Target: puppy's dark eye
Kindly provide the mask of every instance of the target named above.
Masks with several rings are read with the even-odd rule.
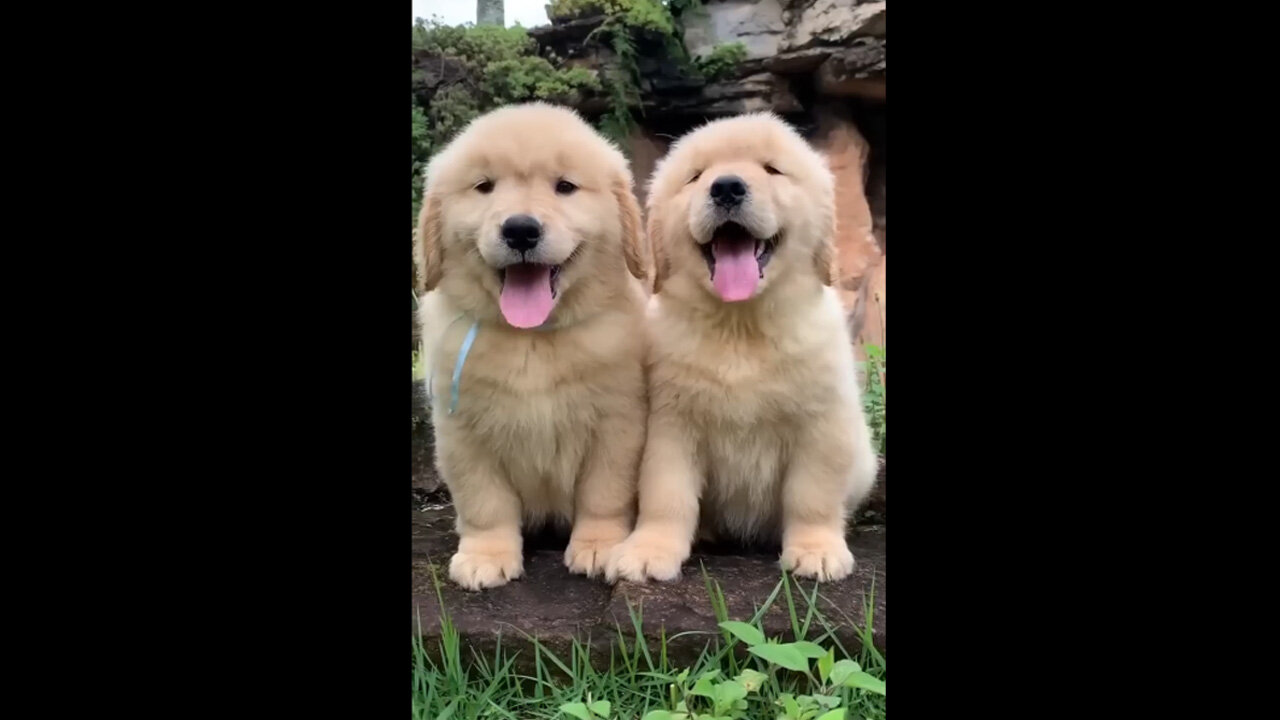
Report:
[[[579,188],[574,184],[565,180],[561,180],[556,183],[555,189],[558,194],[565,195],[569,195],[575,192]]]
[[[492,192],[494,188],[494,183],[489,180],[483,180],[474,186],[474,189],[483,194],[488,194]]]
[[[770,164],[765,164],[764,168],[768,174],[773,175],[782,175],[781,171],[780,171]]]
[[[699,179],[702,173],[699,170],[686,184],[691,184]]]

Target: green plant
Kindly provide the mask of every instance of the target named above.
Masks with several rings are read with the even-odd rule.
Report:
[[[695,64],[699,71],[707,78],[713,80],[723,79],[732,75],[740,63],[746,58],[747,52],[746,46],[740,42],[716,45],[707,56],[696,58]]]
[[[423,170],[431,153],[427,116],[414,97],[412,102],[412,212],[414,225],[416,223],[422,197]]]
[[[496,106],[529,99],[564,100],[582,89],[600,90],[600,82],[595,73],[582,67],[557,71],[546,58],[535,56],[525,56],[492,62],[487,64],[480,88],[490,102]]]
[[[426,370],[425,359],[420,349],[412,352],[412,381],[418,381],[426,378]]]
[[[590,33],[584,42],[596,41],[606,43],[616,57],[604,74],[603,83],[609,99],[609,107],[596,124],[602,133],[626,150],[626,139],[636,126],[630,108],[641,105],[639,72],[635,42],[638,36],[647,35],[650,39],[661,38],[668,55],[683,65],[689,63],[681,39],[682,29],[676,16],[688,9],[700,5],[700,0],[670,0],[664,3],[660,0],[555,0],[547,6],[548,17],[567,18],[590,16],[603,16],[601,24]]]
[[[785,575],[752,616],[741,622],[730,622],[724,596],[717,582],[703,571],[711,608],[721,627],[699,656],[686,665],[675,667],[669,662],[668,637],[662,630],[655,639],[642,633],[642,608],[630,607],[630,630],[620,627],[605,663],[593,662],[589,641],[572,640],[565,652],[555,652],[528,635],[533,670],[529,674],[512,672],[514,657],[500,636],[492,654],[466,648],[443,605],[436,565],[428,568],[436,585],[441,614],[439,645],[431,652],[418,632],[413,641],[413,714],[414,720],[500,718],[524,718],[596,720],[710,720],[714,718],[737,720],[855,720],[885,720],[885,661],[872,642],[874,585],[864,603],[863,623],[844,618],[856,629],[862,650],[850,655],[836,634],[837,625],[818,611],[819,599],[843,615],[843,611],[820,595],[817,583],[808,592]],[[811,642],[786,643],[765,637],[763,618],[778,603],[784,603],[795,638],[811,638]],[[771,649],[749,650],[746,661],[738,658],[743,645]]]
[[[569,18],[599,15],[610,17],[625,17],[624,23],[629,27],[648,30],[666,35],[674,33],[676,29],[672,15],[667,6],[658,0],[554,0],[547,7],[548,17]]]
[[[886,402],[885,375],[885,349],[875,345],[867,345],[864,349],[869,360],[863,365],[865,378],[863,388],[863,397],[864,411],[873,434],[873,440],[880,455],[884,455],[886,451],[886,423],[885,414]]]
[[[781,693],[775,703],[782,708],[785,720],[843,720],[847,711],[836,691],[841,688],[852,688],[885,696],[885,682],[863,671],[859,664],[849,659],[835,660],[835,648],[824,649],[816,643],[805,641],[782,643],[768,639],[756,625],[736,621],[719,622],[721,628],[746,645],[749,653],[765,661],[765,672],[745,668],[736,678],[713,682],[719,675],[719,670],[711,670],[703,674],[690,689],[686,682],[688,671],[681,673],[671,688],[673,710],[656,710],[645,715],[644,720],[740,720],[747,718],[748,698],[755,696],[780,668],[804,674],[816,691],[806,694]],[[693,702],[693,697],[701,697],[703,701]],[[696,712],[694,706],[707,711]],[[812,670],[809,663],[816,660]]]
[[[562,704],[559,708],[560,712],[582,720],[592,720],[597,717],[603,720],[608,720],[610,716],[611,703],[606,700],[591,701],[589,694],[586,702],[574,702]]]
[[[625,141],[636,126],[630,110],[631,104],[639,104],[639,72],[636,62],[635,47],[629,32],[622,22],[609,19],[592,33],[602,32],[607,34],[612,48],[617,58],[616,65],[608,71],[607,76],[611,108],[601,116],[598,126],[602,133],[621,147],[627,148]]]

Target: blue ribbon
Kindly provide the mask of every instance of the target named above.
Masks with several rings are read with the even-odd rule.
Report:
[[[479,322],[475,321],[470,327],[460,349],[452,376],[451,391],[451,402],[448,414],[453,415],[457,409],[461,373],[467,357],[475,339],[478,330]]]

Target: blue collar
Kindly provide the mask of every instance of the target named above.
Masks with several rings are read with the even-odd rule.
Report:
[[[462,371],[479,329],[480,320],[474,320],[469,328],[458,353],[451,379],[449,415],[453,415],[456,411],[459,399],[460,385]],[[427,393],[429,402],[433,397],[432,386],[434,374],[433,369],[428,375]],[[544,332],[557,329],[556,324],[547,324],[532,329],[540,332]],[[466,314],[461,314],[450,323],[449,327],[463,318]]]
[[[465,337],[457,358],[452,376],[451,387],[451,399],[448,414],[453,415],[456,410],[458,402],[461,373],[467,357],[475,339],[479,325],[479,321],[473,321]]]

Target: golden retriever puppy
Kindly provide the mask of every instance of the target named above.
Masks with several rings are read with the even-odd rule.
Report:
[[[571,572],[601,574],[611,549],[628,535],[634,518],[635,483],[643,444],[647,409],[643,365],[646,258],[639,211],[626,158],[569,109],[536,103],[502,108],[475,120],[430,162],[414,249],[425,294],[419,310],[429,374],[438,466],[456,504],[459,547],[450,564],[450,578],[468,590],[498,586],[522,575],[522,528],[547,524],[572,529],[564,560]]]
[[[846,516],[865,498],[875,481],[877,461],[862,410],[850,335],[837,293],[833,288],[834,180],[823,158],[786,124],[768,113],[717,120],[679,139],[655,170],[648,199],[648,236],[656,255],[655,294],[648,307],[650,416],[639,482],[639,514],[634,532],[613,552],[606,573],[609,578],[673,580],[689,555],[696,534],[781,543],[781,564],[799,575],[834,581],[850,574],[855,562],[845,540]]]

